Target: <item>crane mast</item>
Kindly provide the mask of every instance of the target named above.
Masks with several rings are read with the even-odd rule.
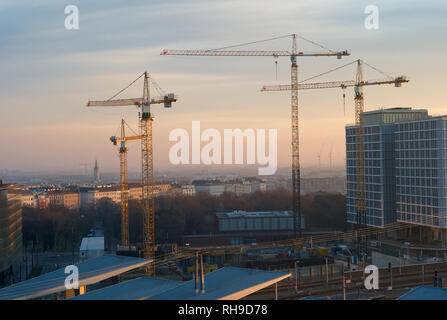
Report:
[[[123,140],[119,151],[120,161],[120,175],[121,197],[121,244],[125,247],[129,247],[129,226],[128,203],[128,180],[127,152],[127,148]],[[125,136],[124,119],[122,119],[121,130],[121,137],[124,138]]]
[[[291,60],[291,116],[292,138],[291,144],[292,146],[292,188],[293,200],[292,207],[293,212],[294,234],[295,238],[301,237],[302,231],[300,211],[300,170],[299,147],[299,124],[298,101],[298,70],[297,57],[311,56],[315,57],[328,56],[335,56],[339,59],[343,56],[351,55],[347,50],[335,52],[331,50],[328,52],[297,52],[297,35],[293,34],[280,37],[248,43],[249,44],[274,40],[281,38],[292,37],[292,46],[291,51],[281,50],[272,51],[262,50],[224,50],[220,49],[210,50],[162,50],[161,55],[207,56],[273,56],[275,59],[281,56],[288,56]],[[231,48],[241,46],[246,44],[232,46],[226,48]]]
[[[366,204],[365,175],[364,134],[364,125],[362,113],[364,112],[364,103],[363,86],[360,85],[363,80],[362,64],[360,58],[357,62],[356,85],[354,88],[355,95],[354,99],[355,105],[356,144],[356,156],[355,160],[356,164],[356,209],[357,227],[363,227],[367,225]],[[357,239],[359,256],[361,260],[366,261],[367,253],[367,238],[361,235],[360,239]]]
[[[153,161],[152,127],[153,119],[150,110],[150,96],[148,78],[147,72],[145,72],[144,77],[143,102],[140,118],[141,151],[142,165],[142,198],[143,220],[143,249],[144,257],[150,257],[155,259],[155,251],[156,247],[155,242],[155,234],[154,199],[154,184]],[[155,276],[155,264],[153,263],[145,266],[145,273],[149,276]]]
[[[301,238],[302,234],[301,217],[300,184],[300,172],[299,149],[299,124],[298,101],[298,68],[296,55],[297,51],[296,44],[296,36],[294,33],[292,40],[291,70],[291,118],[292,140],[292,199],[293,203],[292,208],[293,212],[294,232],[295,238]]]
[[[131,136],[126,136],[125,131],[125,122],[122,118],[121,125],[121,136],[119,137],[113,136],[109,138],[115,146],[120,143],[119,153],[120,163],[120,177],[121,211],[121,246],[125,248],[129,249],[130,244],[129,237],[129,225],[128,202],[128,169],[127,160],[128,150],[126,144],[127,141],[141,139],[141,135]]]

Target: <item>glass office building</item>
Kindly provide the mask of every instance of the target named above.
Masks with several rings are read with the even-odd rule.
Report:
[[[366,224],[369,226],[382,227],[387,224],[395,222],[397,218],[396,168],[396,142],[395,137],[396,125],[402,121],[419,121],[428,117],[427,110],[415,110],[408,108],[391,108],[362,113],[364,128],[364,170],[366,210]],[[348,223],[357,223],[357,211],[356,206],[358,185],[356,173],[358,169],[356,164],[357,150],[357,127],[349,124],[346,128],[346,155],[347,219]]]
[[[428,117],[424,120],[400,122],[395,125],[396,196],[396,207],[397,221],[438,228],[447,228],[446,180],[447,160],[447,115],[438,117]]]

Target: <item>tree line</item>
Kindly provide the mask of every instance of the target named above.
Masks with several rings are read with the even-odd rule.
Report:
[[[183,235],[204,234],[215,233],[217,229],[214,213],[219,212],[227,212],[236,210],[253,211],[291,210],[292,198],[292,193],[284,189],[263,192],[259,191],[250,194],[238,195],[227,192],[219,196],[215,196],[205,193],[200,193],[194,196],[175,195],[163,195],[155,198],[155,215],[156,237],[157,243],[174,243],[182,244]],[[24,207],[22,212],[24,248],[31,248],[33,245],[44,251],[69,251],[78,249],[81,239],[86,236],[90,229],[99,226],[104,227],[106,248],[113,248],[120,240],[120,206],[109,199],[101,199],[96,206],[77,210],[71,210],[60,207],[52,207],[41,209]],[[345,196],[340,194],[317,193],[303,196],[301,200],[302,211],[305,216],[306,230],[310,231],[333,230],[347,230]],[[130,241],[134,244],[141,243],[142,235],[142,213],[140,201],[130,200],[129,206]]]

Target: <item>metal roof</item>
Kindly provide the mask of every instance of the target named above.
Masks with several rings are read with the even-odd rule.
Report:
[[[150,300],[238,300],[260,290],[291,276],[291,273],[278,272],[232,267],[225,267],[205,275],[205,293],[201,295],[200,291],[196,294],[194,287],[194,279],[186,282],[172,289],[148,298]],[[200,281],[199,286],[200,289]]]
[[[221,212],[215,213],[216,216],[220,218],[237,218],[241,217],[248,218],[279,217],[292,217],[292,211],[255,211],[249,212],[241,210],[234,210],[236,211],[228,212]]]
[[[447,300],[447,289],[443,288],[432,287],[426,286],[419,286],[417,287],[412,289],[408,292],[396,299],[399,300]]]
[[[92,284],[115,276],[133,269],[141,267],[149,263],[152,260],[139,258],[107,254],[102,256],[85,261],[76,265],[79,269],[79,285],[84,286]],[[65,274],[65,267],[52,272],[44,274],[40,276],[0,289],[0,300],[22,300],[36,298],[66,290],[64,283],[68,274]]]
[[[71,298],[71,300],[141,300],[146,299],[183,284],[185,282],[158,278],[141,277],[135,279],[123,282],[107,287],[93,291]]]
[[[83,240],[82,241],[80,246],[80,250],[104,250],[104,237],[85,237],[81,239]]]

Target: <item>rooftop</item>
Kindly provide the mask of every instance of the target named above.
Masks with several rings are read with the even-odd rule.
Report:
[[[104,237],[83,237],[82,240],[80,248],[80,250],[104,250]]]
[[[84,286],[96,283],[123,273],[143,266],[149,263],[152,260],[139,258],[107,254],[75,265],[79,271],[79,286]],[[41,297],[66,290],[65,286],[65,282],[67,275],[63,267],[52,272],[0,289],[0,300],[23,300]]]
[[[217,218],[234,218],[243,217],[248,218],[269,217],[289,217],[293,216],[291,211],[260,211],[248,212],[240,210],[236,210],[232,212],[224,212],[216,213]]]
[[[426,286],[419,286],[417,287],[412,289],[404,295],[400,296],[397,300],[447,300],[447,289],[443,288],[432,287]]]
[[[185,282],[158,278],[142,277],[123,282],[107,287],[93,291],[71,298],[71,300],[140,300],[147,299],[155,295],[163,293],[163,292],[183,284]]]
[[[291,273],[277,272],[231,267],[225,267],[204,275],[205,281],[205,293],[196,293],[194,287],[194,280],[187,281],[180,285],[163,293],[154,296],[149,298],[151,300],[239,300],[251,294],[276,283],[291,276]]]

